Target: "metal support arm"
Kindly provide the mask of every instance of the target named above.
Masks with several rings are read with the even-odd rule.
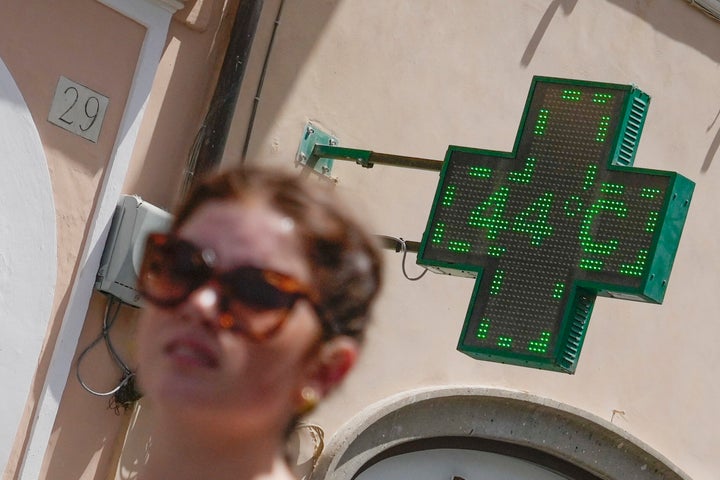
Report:
[[[325,158],[337,160],[346,160],[353,161],[365,168],[371,168],[376,164],[378,164],[434,171],[440,171],[443,163],[442,161],[380,153],[371,151],[333,146],[327,145],[315,144],[310,158],[308,164],[313,165],[321,158]]]

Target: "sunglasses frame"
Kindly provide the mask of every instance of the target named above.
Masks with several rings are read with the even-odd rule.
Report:
[[[221,328],[239,333],[254,341],[265,341],[280,331],[298,300],[303,299],[307,300],[321,319],[320,309],[305,285],[291,276],[281,272],[249,266],[241,266],[225,271],[216,271],[215,266],[217,255],[212,249],[200,247],[171,233],[150,233],[147,238],[137,286],[140,294],[146,301],[160,308],[173,308],[182,304],[197,290],[206,284],[214,284],[220,296],[217,325]],[[254,315],[267,317],[274,314],[278,317],[266,322],[268,326],[254,330],[261,322],[252,323],[247,320]],[[264,285],[252,295],[244,290],[249,285]],[[166,290],[175,289],[175,294],[158,295],[164,286]],[[265,296],[265,301],[258,300],[257,295]],[[270,306],[268,297],[276,297]],[[321,321],[324,331],[327,326]],[[153,283],[153,274],[157,279]],[[236,314],[242,310],[242,316]],[[157,265],[152,265],[153,259]],[[180,261],[186,262],[181,266]]]

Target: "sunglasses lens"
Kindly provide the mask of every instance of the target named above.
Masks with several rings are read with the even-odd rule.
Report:
[[[139,285],[141,293],[152,302],[165,306],[175,305],[182,302],[204,279],[205,270],[207,269],[197,248],[186,242],[161,234],[153,234],[148,237]]]
[[[250,267],[245,267],[223,274],[221,281],[226,291],[226,295],[232,300],[238,301],[255,310],[262,310],[289,309],[301,295],[296,291],[284,291],[268,281],[268,277],[282,275]]]
[[[243,333],[248,337],[256,341],[262,341],[271,337],[281,328],[296,300],[304,296],[297,282],[291,277],[279,273],[257,269],[252,267],[244,267],[225,273],[219,279],[224,291],[224,297],[227,302],[227,308],[234,319],[229,329]]]

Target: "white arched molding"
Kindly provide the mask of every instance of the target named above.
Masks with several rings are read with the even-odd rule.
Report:
[[[3,385],[3,398],[0,413],[0,467],[7,464],[17,429],[28,398],[51,313],[56,280],[57,247],[54,200],[47,162],[38,131],[20,91],[4,62],[0,58],[0,163],[2,170],[0,177],[0,311],[3,315],[0,324],[0,385]]]
[[[173,14],[184,6],[184,2],[176,0],[96,0],[101,3],[142,25],[147,29],[135,70],[129,94],[113,149],[102,180],[97,205],[92,214],[90,225],[80,258],[78,273],[73,284],[69,302],[54,348],[46,379],[39,400],[30,438],[22,460],[20,479],[36,480],[40,477],[41,467],[71,366],[73,357],[87,312],[110,221],[120,195],[153,81],[165,44],[169,25]]]
[[[561,403],[519,392],[476,387],[440,387],[412,391],[395,396],[368,408],[342,427],[329,442],[311,478],[327,480],[351,480],[379,461],[409,452],[449,447],[494,452],[523,459],[567,475],[571,478],[586,478],[616,480],[691,480],[652,448],[610,423],[583,411]]]

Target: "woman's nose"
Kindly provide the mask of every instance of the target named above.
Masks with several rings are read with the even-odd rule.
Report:
[[[197,316],[197,319],[208,325],[216,325],[221,312],[221,295],[216,286],[211,283],[206,283],[193,292],[189,297],[187,302],[192,310],[192,314]]]

